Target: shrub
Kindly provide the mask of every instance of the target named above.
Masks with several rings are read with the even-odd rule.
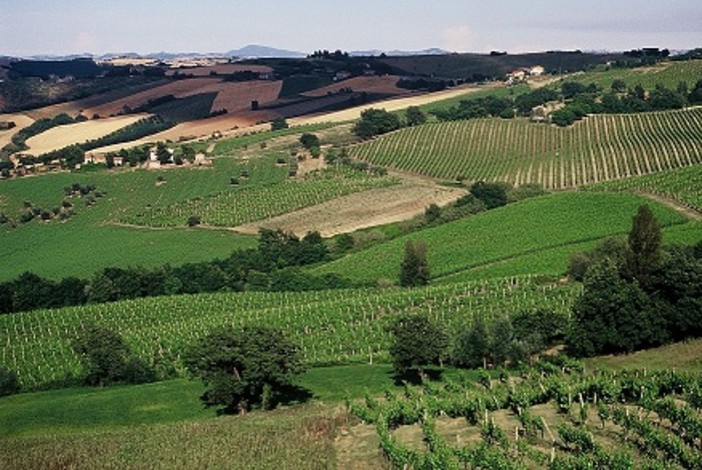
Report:
[[[19,393],[21,387],[20,386],[17,374],[12,370],[8,369],[4,367],[0,366],[0,396],[7,396],[13,394]]]

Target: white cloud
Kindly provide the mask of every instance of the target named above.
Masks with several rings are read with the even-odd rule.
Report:
[[[458,26],[446,29],[443,33],[443,43],[442,47],[453,52],[469,52],[475,49],[476,44],[475,42],[476,36],[468,26]]]

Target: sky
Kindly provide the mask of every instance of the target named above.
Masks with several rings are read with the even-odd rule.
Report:
[[[418,50],[435,47],[457,52],[484,52],[504,50],[512,53],[556,49],[606,50],[617,51],[643,47],[665,47],[674,50],[702,47],[702,1],[694,0],[345,0],[109,0],[0,0],[0,55],[24,56],[44,54],[62,55],[78,53],[151,52],[224,52],[253,43],[308,53],[318,49],[354,51],[359,50]]]

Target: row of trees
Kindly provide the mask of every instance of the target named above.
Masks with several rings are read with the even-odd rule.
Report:
[[[481,317],[476,317],[471,324],[463,326],[454,332],[450,332],[442,325],[423,314],[409,314],[396,317],[388,324],[387,329],[391,334],[390,353],[396,373],[401,376],[416,374],[423,377],[427,368],[434,366],[442,367],[448,363],[458,367],[473,368],[501,367],[508,364],[514,366],[531,361],[534,354],[562,341],[567,329],[567,319],[552,312],[540,310],[533,312],[521,312],[511,318],[501,317],[492,320],[488,323]]]
[[[623,80],[614,80],[609,91],[602,90],[594,84],[587,85],[577,82],[566,82],[561,85],[563,99],[566,100],[567,105],[551,114],[552,122],[562,126],[569,125],[589,114],[610,114],[633,113],[679,109],[689,104],[702,104],[702,80],[698,81],[693,89],[689,91],[687,83],[681,81],[675,91],[659,84],[652,91],[648,92],[639,84],[630,89]]]
[[[23,273],[14,280],[0,283],[0,313],[6,313],[93,303],[109,302],[126,299],[165,295],[190,294],[228,290],[238,291],[249,290],[295,291],[348,287],[349,282],[333,274],[317,276],[303,272],[298,267],[323,261],[329,258],[329,252],[319,233],[311,232],[301,239],[293,234],[277,230],[261,229],[258,248],[236,251],[227,258],[207,262],[186,264],[178,267],[164,266],[156,269],[107,267],[89,279],[68,277],[58,281],[43,278],[30,272]]]
[[[414,126],[423,124],[426,120],[426,115],[417,107],[409,107],[405,112],[404,120],[397,114],[388,112],[384,109],[369,108],[361,113],[361,118],[354,126],[353,131],[360,139],[369,139],[375,136],[383,134],[397,130],[405,126]]]
[[[545,87],[512,97],[489,96],[459,101],[458,105],[430,112],[441,121],[449,121],[493,117],[508,119],[518,116],[529,116],[534,108],[555,101],[565,102],[566,106],[552,113],[551,118],[554,123],[561,126],[569,125],[589,114],[608,114],[631,113],[677,109],[689,104],[702,104],[702,80],[698,81],[693,88],[689,89],[687,83],[681,82],[674,91],[659,84],[649,93],[640,85],[630,88],[623,80],[615,80],[609,91],[603,90],[595,83],[587,84],[571,81],[567,81],[561,84],[560,88]]]

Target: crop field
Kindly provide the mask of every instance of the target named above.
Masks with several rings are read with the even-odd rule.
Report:
[[[702,436],[702,420],[699,415],[702,387],[699,376],[673,371],[653,373],[644,371],[581,373],[576,365],[562,369],[552,365],[531,370],[522,377],[496,381],[487,375],[477,381],[466,377],[418,387],[407,385],[403,393],[387,392],[383,400],[368,396],[364,403],[353,403],[350,408],[352,413],[374,428],[387,464],[393,468],[501,468],[506,469],[547,468],[701,468],[702,462],[699,441]]]
[[[667,62],[648,67],[632,68],[615,68],[605,71],[589,72],[572,77],[573,79],[586,84],[595,83],[604,89],[610,89],[614,80],[623,80],[632,88],[640,84],[645,90],[653,90],[659,84],[675,90],[680,82],[685,82],[690,90],[702,77],[702,59],[677,62]]]
[[[78,123],[54,127],[42,133],[28,139],[26,143],[29,147],[28,152],[35,155],[39,155],[63,148],[70,145],[83,143],[87,141],[100,138],[134,123],[150,115],[147,114],[135,114],[132,115],[86,121]]]
[[[350,88],[354,92],[362,92],[395,95],[409,94],[412,91],[395,86],[400,77],[391,75],[385,75],[383,76],[365,76],[355,77],[342,81],[304,93],[305,96],[310,96],[315,97],[324,96],[330,93],[337,93],[341,90]]]
[[[69,343],[81,325],[90,322],[108,327],[122,335],[140,357],[161,367],[176,367],[180,375],[185,374],[178,356],[185,347],[218,325],[264,325],[282,329],[299,345],[305,362],[310,365],[386,362],[389,358],[387,350],[389,334],[384,328],[389,318],[404,312],[426,312],[450,329],[463,324],[475,314],[490,318],[543,307],[561,314],[567,313],[574,298],[580,290],[579,286],[542,284],[528,278],[512,278],[496,281],[455,284],[408,290],[352,290],[299,293],[227,293],[175,296],[13,314],[0,316],[0,363],[17,371],[23,384],[30,389],[61,382],[80,374],[81,366]]]
[[[527,200],[439,226],[422,230],[349,255],[314,269],[316,273],[336,272],[356,281],[372,283],[380,279],[397,280],[406,241],[424,240],[427,246],[427,256],[432,278],[439,278],[463,271],[492,267],[526,255],[533,255],[534,264],[521,266],[520,262],[515,265],[531,274],[560,274],[567,263],[569,253],[567,249],[560,251],[566,259],[550,257],[542,259],[537,255],[570,246],[576,252],[581,244],[628,232],[639,205],[648,203],[663,228],[686,222],[684,218],[668,208],[638,196],[623,194],[583,193],[555,194]]]
[[[164,206],[152,204],[146,210],[131,214],[119,220],[123,223],[156,227],[172,227],[183,226],[188,217],[194,214],[199,215],[204,225],[223,227],[231,227],[250,222],[265,219],[318,204],[353,193],[394,185],[398,182],[391,178],[370,176],[350,171],[326,170],[322,172],[310,174],[299,180],[288,180],[261,187],[249,186],[240,190],[232,189],[203,197],[199,196],[192,199]]]
[[[691,165],[702,162],[702,107],[688,110],[627,115],[601,115],[591,116],[569,128],[534,124],[525,119],[504,120],[498,119],[483,119],[430,124],[404,129],[351,148],[352,156],[380,166],[408,171],[437,178],[452,179],[506,181],[514,184],[539,183],[548,188],[569,188],[591,183],[647,174]]]
[[[107,103],[86,110],[89,116],[96,114],[107,116],[121,112],[125,105],[133,109],[145,104],[149,101],[169,95],[173,95],[177,98],[206,93],[217,93],[218,95],[212,106],[213,110],[225,108],[230,112],[245,109],[250,109],[251,100],[258,100],[261,104],[275,100],[280,92],[281,82],[265,81],[250,83],[224,82],[207,78],[194,78],[176,81]]]
[[[586,189],[596,191],[634,191],[655,194],[676,200],[702,213],[702,165],[695,166],[638,177],[598,184],[586,187]]]
[[[426,183],[403,180],[400,184],[372,189],[354,193],[299,210],[257,222],[236,227],[237,232],[242,233],[257,234],[260,227],[286,230],[302,236],[309,231],[318,231],[324,238],[343,233],[350,233],[360,229],[404,221],[424,214],[426,207],[433,203],[441,207],[457,199],[465,194],[465,190]]]

